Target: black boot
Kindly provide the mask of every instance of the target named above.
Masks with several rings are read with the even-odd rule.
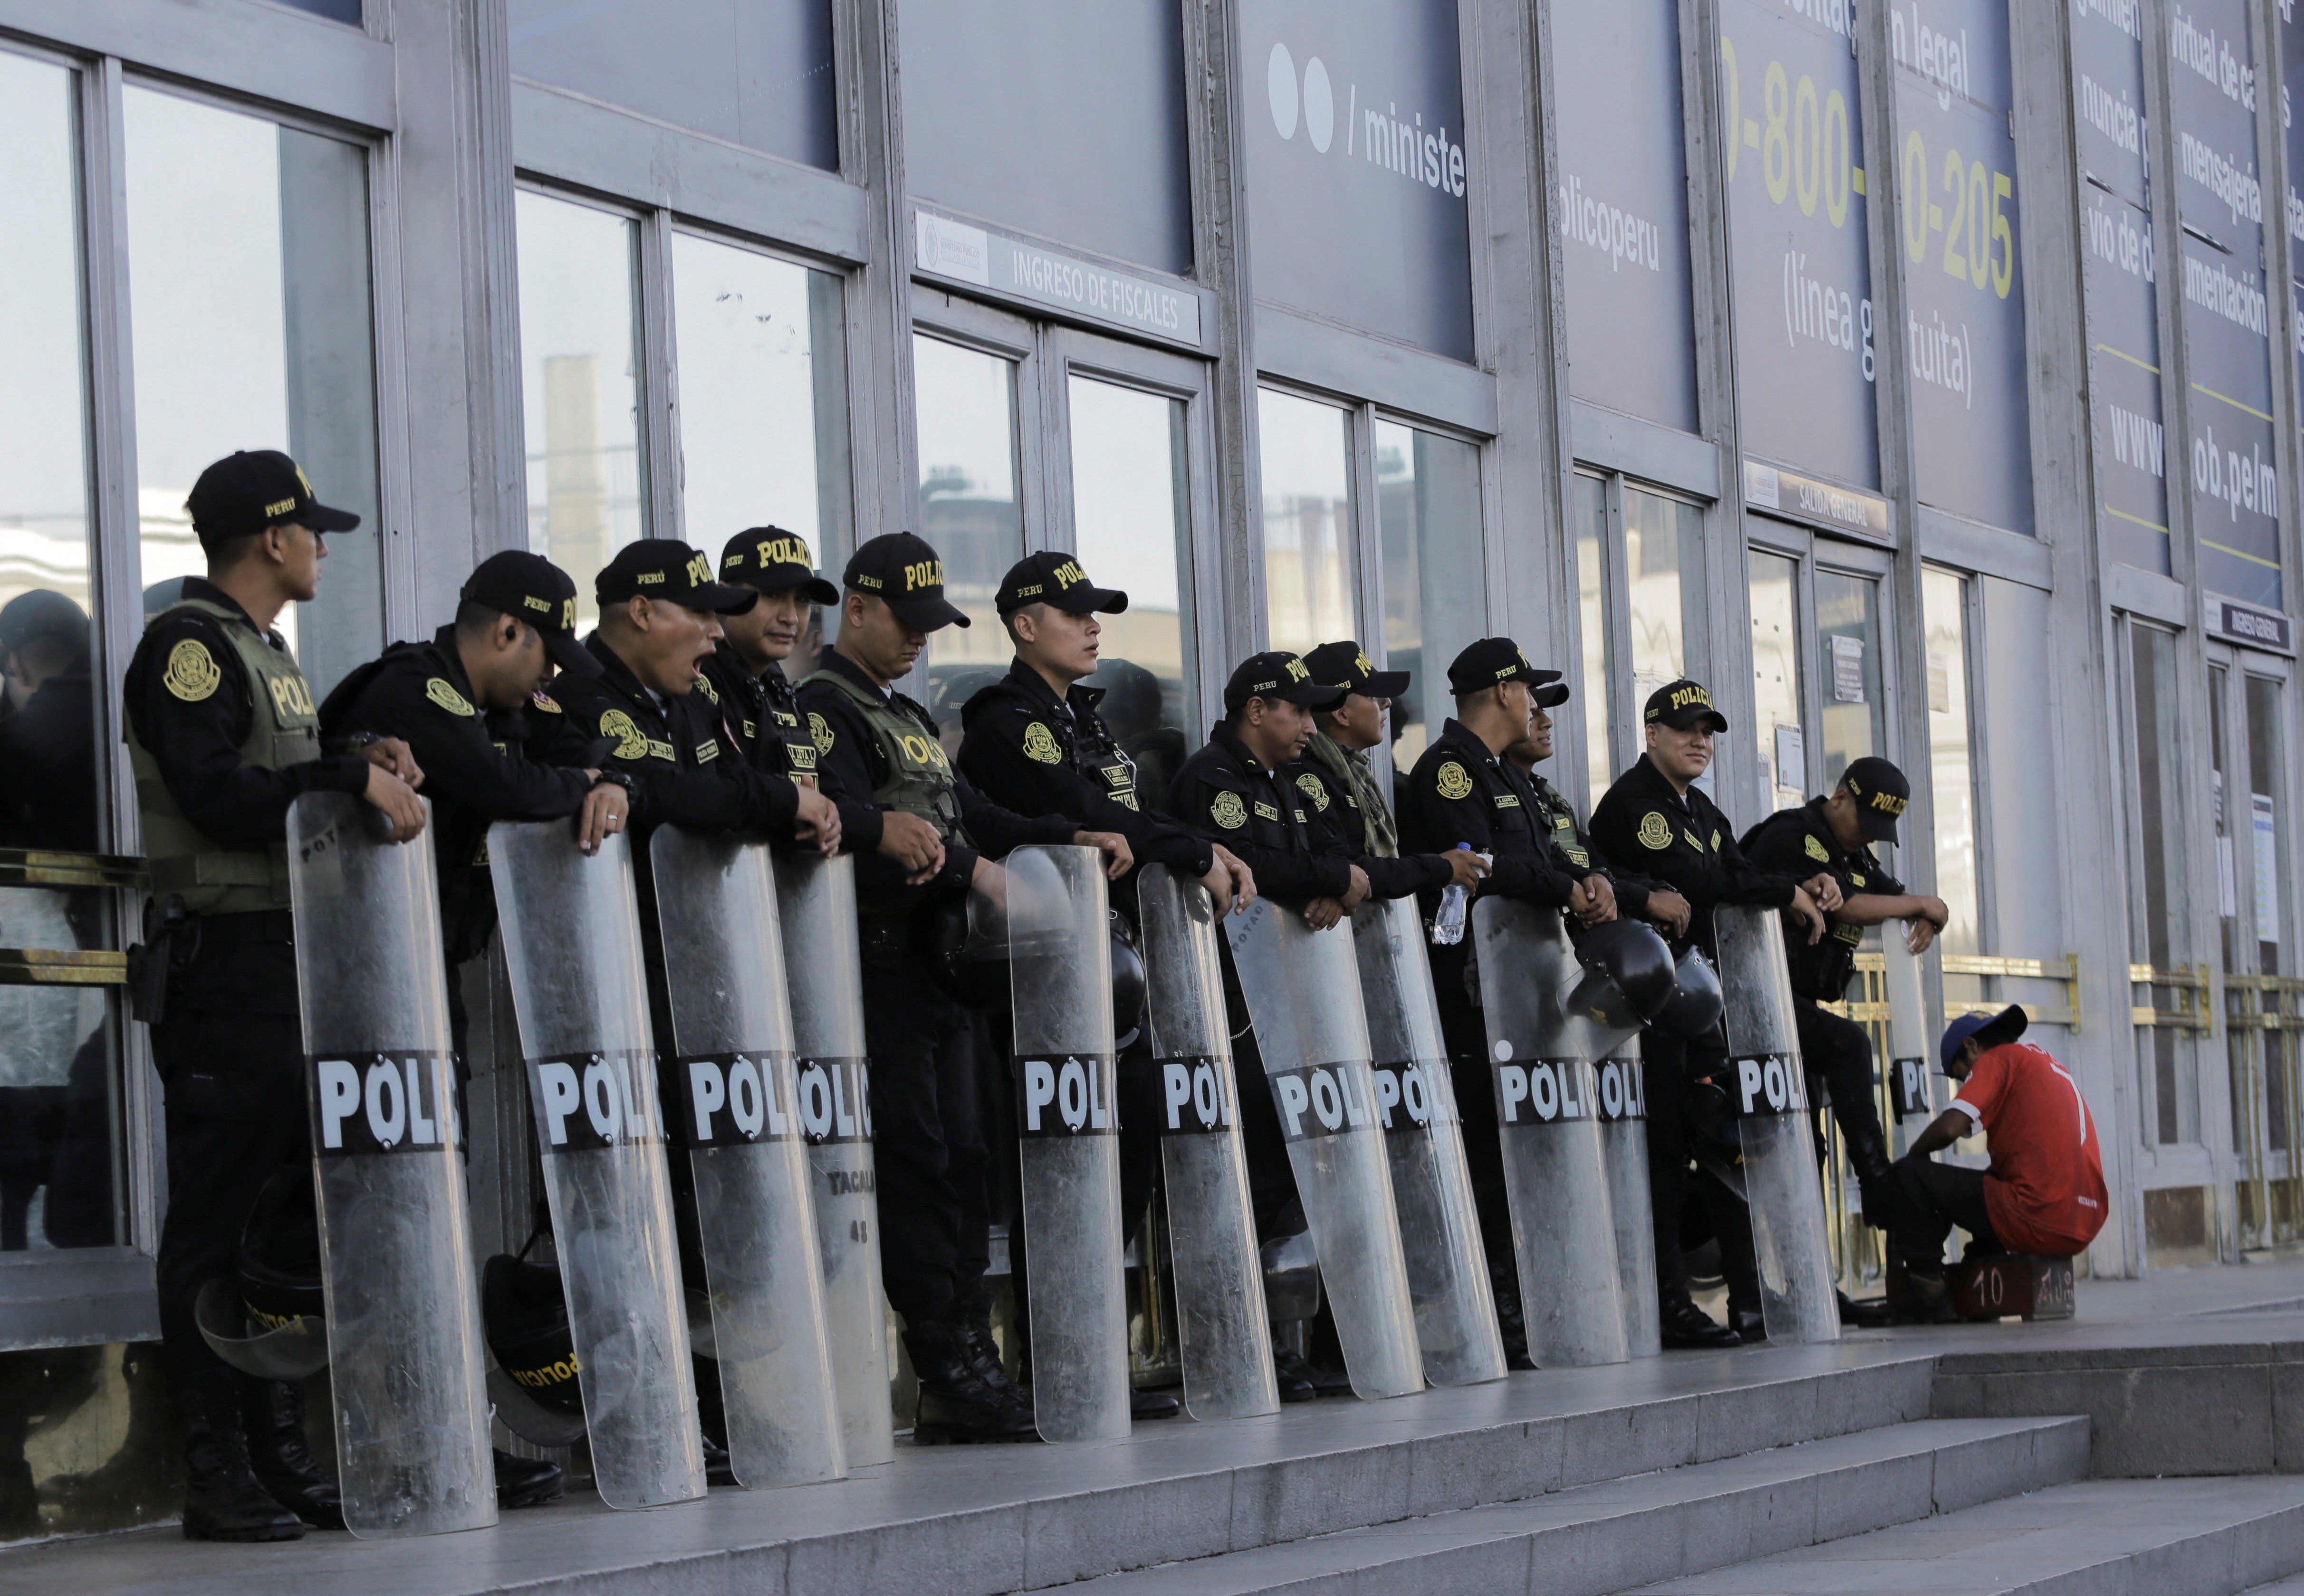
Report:
[[[1845,1328],[1880,1328],[1893,1323],[1890,1303],[1885,1298],[1868,1299],[1859,1302],[1851,1298],[1843,1292],[1836,1293],[1839,1322]]]
[[[1276,1333],[1274,1338],[1274,1355],[1275,1381],[1280,1398],[1284,1404],[1314,1400],[1318,1395],[1310,1366],[1302,1356],[1283,1343]]]
[[[1181,1404],[1175,1397],[1162,1391],[1131,1389],[1131,1414],[1132,1421],[1154,1421],[1177,1417],[1182,1412]]]
[[[1720,1324],[1697,1306],[1684,1291],[1659,1291],[1661,1340],[1665,1349],[1718,1349],[1740,1346],[1742,1339],[1735,1330]]]
[[[988,1306],[975,1312],[957,1313],[951,1322],[961,1336],[970,1368],[990,1389],[1012,1405],[1020,1406],[1028,1420],[1033,1416],[1033,1399],[1029,1390],[1009,1375],[990,1324]]]
[[[1889,1322],[1897,1325],[1929,1325],[1955,1323],[1960,1316],[1951,1296],[1947,1283],[1941,1274],[1930,1276],[1913,1271],[1906,1272],[1901,1291],[1888,1298]]]
[[[1877,1130],[1861,1127],[1851,1134],[1843,1127],[1843,1140],[1851,1170],[1857,1178],[1864,1222],[1881,1230],[1891,1230],[1905,1217],[1905,1201],[1885,1142]]]
[[[1516,1268],[1490,1262],[1489,1271],[1501,1339],[1508,1369],[1526,1371],[1537,1368],[1529,1350],[1523,1306],[1519,1290]]]
[[[1037,1438],[1029,1404],[995,1389],[978,1370],[967,1333],[948,1322],[929,1322],[906,1328],[905,1341],[919,1385],[914,1438],[916,1443],[1027,1441]]]
[[[305,1431],[306,1405],[302,1382],[250,1379],[241,1381],[241,1414],[251,1470],[267,1492],[310,1527],[331,1530],[344,1529],[338,1480],[311,1456]]]
[[[174,1395],[185,1438],[187,1480],[182,1530],[187,1539],[235,1541],[294,1541],[306,1533],[304,1522],[269,1494],[253,1474],[241,1429],[241,1399],[233,1374],[219,1367],[178,1381]]]
[[[492,1449],[499,1509],[509,1510],[539,1506],[560,1499],[564,1490],[563,1472],[558,1465],[548,1461],[521,1457],[500,1449]]]

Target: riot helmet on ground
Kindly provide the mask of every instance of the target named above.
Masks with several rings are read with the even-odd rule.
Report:
[[[559,1271],[551,1267],[529,1263],[508,1254],[497,1254],[484,1266],[482,1282],[482,1318],[491,1353],[523,1394],[548,1412],[580,1416],[583,1411],[579,1371]]]
[[[264,1185],[245,1224],[234,1274],[210,1279],[197,1295],[193,1314],[201,1334],[219,1358],[241,1372],[269,1380],[301,1380],[326,1365],[328,1355],[313,1176],[309,1165],[295,1165],[277,1170]]]

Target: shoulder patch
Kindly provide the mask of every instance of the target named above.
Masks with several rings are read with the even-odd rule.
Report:
[[[1297,785],[1314,803],[1318,812],[1326,812],[1331,806],[1331,800],[1325,785],[1314,773],[1303,772],[1297,779]]]
[[[1472,781],[1463,766],[1453,759],[1440,764],[1436,773],[1436,789],[1441,798],[1451,801],[1459,800],[1470,795],[1473,789]]]
[[[648,741],[629,715],[622,710],[612,708],[602,713],[599,723],[600,736],[616,740],[612,756],[622,760],[635,760],[646,757],[650,750]]]
[[[1672,845],[1673,839],[1670,824],[1661,812],[1651,811],[1641,819],[1637,833],[1638,839],[1644,847],[1653,850],[1664,850]]]
[[[557,702],[539,688],[531,695],[532,701],[538,709],[549,714],[563,714],[563,708]]]
[[[709,701],[717,706],[719,700],[719,696],[708,675],[699,674],[697,680],[697,686],[705,695]]]
[[[1830,856],[1821,840],[1811,833],[1805,836],[1805,849],[1808,856],[1818,862],[1828,863]]]
[[[828,754],[834,745],[834,734],[823,715],[816,712],[810,712],[808,716],[809,728],[811,739],[819,754]]]
[[[451,714],[469,717],[476,713],[472,705],[445,680],[436,676],[428,679],[426,685],[426,696],[429,701]]]
[[[1248,815],[1239,794],[1227,790],[1217,792],[1210,803],[1210,816],[1219,827],[1228,830],[1236,830],[1246,824]]]
[[[202,702],[213,695],[221,682],[221,671],[206,645],[196,638],[187,638],[174,645],[169,654],[164,676],[164,684],[172,695],[186,702]]]
[[[1062,763],[1062,754],[1049,729],[1042,722],[1035,720],[1026,727],[1022,742],[1022,750],[1027,756],[1038,762],[1053,764]]]

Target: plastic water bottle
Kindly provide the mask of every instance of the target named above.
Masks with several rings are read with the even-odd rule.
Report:
[[[1431,932],[1431,940],[1436,945],[1453,946],[1460,943],[1462,937],[1470,889],[1463,885],[1451,883],[1444,891]],[[1460,842],[1456,850],[1469,851],[1470,844]]]

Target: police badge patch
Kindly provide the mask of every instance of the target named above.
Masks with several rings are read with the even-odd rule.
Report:
[[[172,695],[186,702],[200,702],[213,695],[220,682],[220,669],[204,643],[189,638],[174,646],[169,654],[164,676],[164,684]]]
[[[1027,756],[1038,762],[1053,764],[1062,763],[1062,754],[1047,727],[1036,720],[1028,725],[1023,737],[1022,750]]]
[[[610,709],[603,713],[599,723],[600,736],[616,740],[612,756],[623,761],[645,758],[650,751],[648,740],[625,712],[616,709]]]
[[[1451,760],[1443,764],[1436,773],[1436,789],[1441,798],[1451,801],[1461,800],[1472,791],[1473,784],[1467,772],[1460,763]]]
[[[1819,862],[1828,863],[1830,855],[1824,845],[1815,835],[1809,834],[1804,839],[1806,850],[1809,857]]]
[[[1248,816],[1241,797],[1232,791],[1219,791],[1210,802],[1210,815],[1218,826],[1227,830],[1237,830],[1246,823]]]
[[[820,713],[809,712],[808,718],[810,738],[819,754],[828,754],[833,747],[834,737],[831,728]]]
[[[1664,850],[1671,846],[1673,839],[1669,823],[1660,812],[1650,812],[1642,818],[1637,833],[1638,839],[1644,847],[1653,850]]]
[[[1329,808],[1331,801],[1325,786],[1317,775],[1306,771],[1297,777],[1297,784],[1306,796],[1313,800],[1317,810],[1323,813]]]
[[[476,713],[472,705],[445,679],[434,677],[428,680],[426,686],[426,697],[435,705],[453,714],[469,717]]]

